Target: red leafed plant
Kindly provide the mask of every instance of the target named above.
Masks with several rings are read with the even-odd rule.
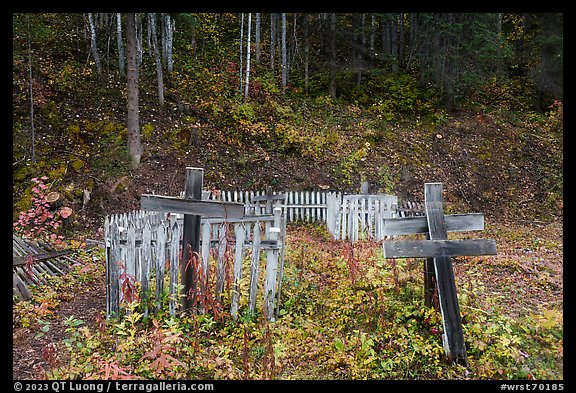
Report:
[[[163,376],[165,371],[169,374],[173,374],[175,367],[178,366],[184,367],[185,365],[174,357],[177,351],[176,344],[182,343],[183,339],[180,332],[172,333],[167,336],[159,325],[157,320],[153,320],[154,330],[152,334],[154,345],[153,349],[144,355],[140,360],[150,359],[152,362],[149,367],[158,377]],[[172,377],[176,375],[168,375]]]
[[[12,224],[17,234],[27,238],[40,239],[54,244],[55,245],[60,245],[63,237],[56,233],[62,222],[62,217],[59,211],[55,212],[50,212],[50,205],[46,198],[48,187],[44,182],[47,178],[45,175],[40,178],[33,178],[32,182],[36,184],[32,187],[33,196],[32,199],[32,206],[25,212],[20,212],[18,220]]]
[[[136,286],[136,280],[134,276],[130,274],[126,273],[125,265],[121,262],[117,262],[118,267],[120,271],[119,278],[121,285],[121,291],[124,299],[127,304],[131,303],[138,300],[138,292]]]

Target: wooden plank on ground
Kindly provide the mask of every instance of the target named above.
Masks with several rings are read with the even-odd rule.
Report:
[[[62,250],[60,251],[56,251],[37,254],[28,254],[33,256],[35,262],[39,261],[53,258],[69,254],[73,252],[73,250]],[[27,260],[27,256],[13,256],[13,266],[21,265],[25,264]]]

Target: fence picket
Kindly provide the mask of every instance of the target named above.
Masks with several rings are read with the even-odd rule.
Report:
[[[238,313],[240,294],[240,282],[242,278],[242,273],[243,251],[245,238],[246,234],[246,230],[243,224],[237,223],[235,226],[235,232],[236,236],[235,249],[234,268],[233,269],[234,277],[232,294],[231,309],[231,313],[232,317],[236,318]]]
[[[108,306],[107,315],[112,316],[118,316],[119,312],[119,286],[120,288],[119,277],[118,264],[120,261],[120,237],[118,225],[113,221],[110,228],[110,240],[111,246],[109,250],[110,254],[108,260],[107,269],[108,283],[107,281]]]
[[[258,280],[259,269],[260,249],[260,222],[256,221],[254,225],[252,245],[252,255],[250,273],[250,280],[249,303],[249,311],[253,312],[255,311]]]
[[[157,310],[161,309],[161,304],[164,287],[164,277],[166,261],[166,253],[167,229],[163,222],[160,222],[157,228],[156,243],[156,261],[155,265],[156,275],[156,294]]]
[[[221,299],[224,291],[225,276],[227,240],[226,233],[226,224],[225,222],[220,225],[218,233],[218,255],[217,266],[216,289],[216,295]]]
[[[169,311],[170,315],[175,315],[176,311],[176,306],[178,299],[179,295],[176,290],[177,288],[178,279],[180,246],[179,241],[181,236],[179,222],[175,219],[172,226],[170,244],[170,279],[169,286],[170,290]]]

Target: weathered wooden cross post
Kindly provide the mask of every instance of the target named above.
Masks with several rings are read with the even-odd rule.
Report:
[[[188,262],[194,253],[199,256],[200,246],[200,218],[225,218],[232,219],[244,217],[244,203],[202,200],[203,168],[186,167],[186,178],[184,194],[184,198],[145,194],[141,195],[141,209],[184,214],[184,222],[182,246],[182,258],[180,266],[183,289],[182,311],[190,310],[193,306],[193,296],[189,295],[195,293],[198,283],[198,279],[193,268],[187,268]]]
[[[393,218],[384,220],[384,236],[423,233],[428,234],[428,240],[398,241],[384,241],[383,246],[385,258],[426,258],[424,271],[425,279],[425,303],[430,307],[435,288],[433,278],[435,278],[443,323],[444,333],[442,337],[444,349],[448,360],[467,364],[467,357],[457,296],[451,257],[455,256],[490,255],[496,255],[496,244],[494,240],[488,239],[464,240],[448,240],[447,231],[484,230],[484,220],[483,215],[478,213],[466,214],[444,215],[442,201],[442,183],[425,183],[425,199],[426,217]]]

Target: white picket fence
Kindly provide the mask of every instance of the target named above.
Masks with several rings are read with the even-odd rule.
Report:
[[[325,191],[275,191],[271,195],[285,194],[286,196],[283,204],[283,208],[288,222],[305,221],[326,221],[327,217],[327,202],[328,195],[335,195],[341,199],[342,193],[329,192]],[[252,203],[253,198],[266,195],[266,191],[215,191],[210,194],[209,199],[230,202],[240,202],[245,204],[245,214],[265,214],[265,205]]]
[[[228,290],[231,316],[236,317],[242,305],[252,312],[256,311],[259,287],[263,293],[263,311],[269,320],[274,320],[277,313],[283,270],[283,256],[286,221],[280,207],[275,207],[273,215],[259,215],[236,220],[201,219],[201,238],[200,263],[203,281],[200,285],[205,289],[210,285],[215,285],[214,293],[219,299]],[[149,211],[135,211],[130,213],[106,216],[104,226],[106,251],[107,316],[117,316],[122,312],[123,296],[122,284],[128,279],[140,283],[141,295],[149,294],[150,284],[154,284],[154,299],[148,299],[147,306],[158,309],[164,295],[168,293],[170,314],[175,315],[179,301],[177,290],[181,263],[183,222],[181,216]],[[243,271],[249,268],[249,285],[243,277]],[[227,280],[231,275],[233,284],[226,286]],[[266,263],[264,272],[259,266]],[[261,255],[266,259],[261,263]],[[247,287],[247,293],[241,293]],[[147,307],[143,313],[149,313]],[[152,282],[151,275],[155,276]]]
[[[317,191],[287,191],[285,192],[272,192],[273,195],[282,194],[286,195],[283,206],[288,222],[305,221],[305,222],[318,221],[326,222],[328,230],[337,240],[349,240],[356,241],[362,238],[371,238],[383,241],[383,219],[423,214],[422,205],[413,202],[405,201],[400,205],[397,196],[385,194],[372,195],[368,194],[350,195],[339,192]],[[263,206],[255,207],[250,203],[254,197],[266,195],[265,191],[219,191],[211,194],[210,198],[223,201],[245,203],[245,214],[264,214]]]
[[[344,195],[341,199],[333,195],[328,195],[327,206],[327,219],[326,223],[329,232],[333,235],[336,240],[346,240],[357,241],[362,238],[366,239],[371,238],[378,240],[383,240],[384,236],[383,231],[384,219],[389,218],[397,217],[398,199],[396,196],[383,194],[384,195]]]

